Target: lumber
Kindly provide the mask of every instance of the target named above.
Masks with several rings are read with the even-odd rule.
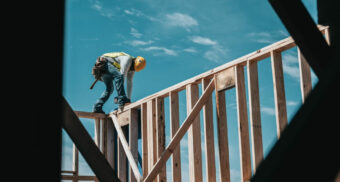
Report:
[[[237,109],[238,123],[239,145],[240,150],[241,181],[245,181],[250,179],[251,175],[251,167],[250,150],[249,135],[248,120],[247,109],[246,94],[245,89],[244,70],[243,66],[237,66],[235,67],[236,87],[236,91]]]
[[[149,173],[147,177],[145,177],[144,182],[151,182],[156,176],[160,170],[163,165],[165,165],[166,162],[173,152],[176,147],[187,131],[193,122],[199,112],[200,111],[210,95],[214,89],[215,88],[214,79],[209,83],[206,90],[202,93],[202,94],[200,98],[187,116],[185,120],[172,139],[162,154],[160,159],[158,160]]]
[[[179,103],[178,92],[170,92],[169,94],[170,112],[170,116],[171,134],[171,138],[172,140],[174,136],[178,130],[180,124],[179,121]],[[178,145],[174,150],[172,157],[172,177],[173,181],[180,182],[181,182],[181,162],[180,149],[180,145]]]
[[[207,182],[215,182],[216,180],[216,175],[215,156],[214,135],[213,115],[212,96],[210,96],[207,101],[205,105],[203,107],[203,121],[204,127],[203,125],[204,131],[204,139],[205,143],[204,144],[206,158],[205,156],[206,171],[206,174]],[[202,82],[202,90],[204,91],[209,83],[211,79],[203,79]]]
[[[89,134],[81,123],[79,119],[67,102],[63,96],[61,100],[63,111],[63,118],[62,125],[63,127],[86,161],[99,180],[106,182],[119,181],[114,171],[108,162],[105,157],[100,151]]]
[[[275,107],[276,120],[277,128],[277,132],[278,138],[280,137],[280,133],[282,132],[288,123],[287,118],[286,102],[284,86],[284,79],[282,63],[282,57],[280,52],[273,51],[272,50],[271,55],[272,72],[273,78],[274,95]]]
[[[193,122],[188,131],[188,153],[190,181],[200,182],[203,181],[202,176],[202,164],[201,143],[201,138],[200,121],[200,117],[201,116],[197,115]],[[198,86],[197,84],[191,84],[187,85],[186,93],[187,105],[187,113],[190,113],[193,107],[197,101],[199,97],[199,93]]]
[[[261,119],[260,106],[259,85],[258,80],[258,71],[257,62],[254,62],[248,61],[247,64],[248,87],[249,101],[249,109],[251,134],[252,146],[252,158],[254,162],[253,163],[253,173],[255,173],[256,169],[259,164],[263,159],[263,154],[262,133]]]

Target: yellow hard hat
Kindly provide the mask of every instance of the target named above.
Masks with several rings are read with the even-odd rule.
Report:
[[[144,58],[140,56],[137,56],[134,63],[134,68],[136,72],[140,71],[140,70],[144,69],[145,65],[146,67],[146,62]]]

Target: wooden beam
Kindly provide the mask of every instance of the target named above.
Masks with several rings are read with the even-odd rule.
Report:
[[[157,147],[157,160],[159,159],[161,154],[164,152],[165,146],[165,122],[164,103],[164,99],[162,98],[156,98],[156,123]],[[161,182],[166,182],[166,165],[164,165],[159,173],[158,177],[158,181]]]
[[[106,119],[105,119],[107,124],[106,141],[107,139],[106,156],[108,161],[113,169],[115,169],[115,160],[114,162],[115,154],[115,136],[114,131],[115,133],[115,127],[114,129],[113,123]]]
[[[75,176],[79,176],[79,154],[78,150],[75,145],[74,143],[73,146],[73,162],[72,169],[74,173],[72,174]],[[74,178],[73,182],[78,182],[77,178]]]
[[[188,144],[189,168],[190,180],[192,181],[199,182],[203,181],[202,176],[202,165],[201,140],[200,119],[200,115],[197,115],[194,121],[190,127],[188,131]],[[187,85],[186,93],[187,105],[187,113],[190,113],[193,107],[197,101],[199,97],[199,92],[198,85],[194,84],[191,84]]]
[[[122,182],[127,182],[127,161],[126,154],[125,154],[123,145],[120,139],[119,140],[119,135],[117,135],[117,156],[118,154],[117,160],[118,158],[117,165],[117,170],[118,176],[121,181]],[[127,129],[126,131],[127,126],[126,126],[122,128],[124,136],[125,135],[127,135]]]
[[[95,122],[94,133],[94,140],[96,144],[98,147],[99,149],[100,145],[100,137],[101,139],[100,135],[101,137],[100,126],[100,120],[99,118],[95,118]]]
[[[61,175],[61,180],[74,180],[89,181],[93,181],[97,179],[96,176],[76,176],[78,177],[73,176],[63,175],[62,177]]]
[[[229,88],[231,88],[235,86],[235,77],[234,68],[231,67],[231,68],[226,69],[216,74],[216,90],[219,91],[225,90]]]
[[[74,111],[79,118],[83,118],[94,119],[98,118],[101,119],[107,118],[107,115],[102,113],[87,112],[81,111]]]
[[[145,103],[143,103],[141,107],[141,120],[142,144],[142,168],[143,176],[146,176],[148,173],[148,164],[149,160],[148,156],[148,128],[147,111],[147,104]]]
[[[207,182],[215,182],[216,180],[216,175],[215,156],[214,135],[213,118],[212,97],[210,96],[207,101],[205,105],[203,107],[203,116],[204,132],[205,150],[206,158],[205,156],[206,162],[206,172]],[[202,91],[204,91],[207,87],[210,81],[210,79],[202,79]]]
[[[305,100],[312,89],[312,84],[310,67],[308,63],[305,59],[300,50],[298,48],[298,57],[300,73],[300,83],[302,99],[303,104]]]
[[[101,150],[105,157],[107,157],[107,124],[106,119],[101,119],[101,137],[100,135],[101,139]]]
[[[287,119],[286,102],[284,86],[284,79],[282,63],[282,57],[280,52],[272,51],[271,54],[271,60],[272,68],[273,80],[274,92],[275,108],[277,127],[277,132],[279,138],[282,131],[283,131],[286,126],[288,122]]]
[[[133,159],[136,164],[138,163],[138,121],[138,112],[136,109],[132,109],[130,112],[130,116],[129,131],[129,148],[131,152]],[[131,165],[130,164],[129,173],[130,177],[129,175],[130,182],[136,182],[136,179],[133,173]]]
[[[98,148],[89,134],[81,123],[79,119],[67,102],[63,96],[61,99],[63,111],[63,122],[62,120],[63,127],[86,161],[92,170],[100,181],[119,181],[114,171],[108,162],[102,154]]]
[[[117,119],[116,115],[112,114],[110,114],[111,119],[116,129],[119,140],[120,141],[125,152],[125,154],[129,162],[130,166],[131,167],[134,174],[138,182],[141,181],[142,177],[140,173],[139,174],[139,170],[135,159],[129,148],[129,146],[127,142],[124,134],[122,129],[117,120]]]
[[[260,104],[259,90],[258,75],[258,71],[257,62],[253,62],[249,61],[248,60],[247,65],[248,86],[249,100],[250,124],[251,130],[252,148],[253,168],[253,173],[255,173],[256,169],[259,164],[263,159],[263,154],[262,133],[261,121]]]
[[[180,124],[179,121],[179,102],[178,93],[176,92],[171,92],[169,93],[170,113],[170,120],[171,130],[170,134],[172,139],[174,138],[174,136],[178,130]],[[180,145],[178,145],[174,150],[172,157],[172,180],[177,182],[181,182],[181,164],[180,149]]]
[[[156,163],[152,169],[149,173],[149,175],[145,178],[144,182],[151,182],[156,176],[160,170],[163,165],[165,165],[166,162],[173,152],[191,125],[194,121],[197,115],[200,111],[210,95],[214,89],[215,88],[214,79],[209,83],[209,84],[207,88],[202,94],[200,98],[187,116],[185,120],[172,139],[165,150],[162,154],[161,157]]]
[[[226,111],[225,96],[225,92],[223,91],[218,92],[215,88],[216,106],[217,127],[217,134],[219,149],[219,161],[220,177],[220,181],[223,182],[230,182],[230,171],[229,156],[228,137],[227,120]],[[215,78],[215,85],[217,84],[216,81],[216,75]]]
[[[245,181],[250,179],[251,175],[251,163],[250,154],[249,133],[248,122],[247,109],[246,92],[245,87],[245,83],[243,66],[236,66],[235,69],[236,69],[235,73],[236,81],[236,93],[237,107],[238,125],[238,129],[240,146],[241,174],[241,181]]]
[[[147,111],[148,125],[148,142],[149,148],[148,146],[149,162],[148,161],[149,166],[148,171],[150,172],[154,165],[157,160],[156,139],[156,108],[155,101],[154,99],[147,102],[147,107],[148,113]]]

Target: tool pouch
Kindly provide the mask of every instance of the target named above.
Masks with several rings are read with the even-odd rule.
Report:
[[[102,74],[106,71],[107,67],[107,61],[104,57],[104,59],[100,59],[100,56],[96,61],[96,62],[92,68],[92,75],[93,75],[95,79],[97,79],[101,81],[104,81],[101,78]]]

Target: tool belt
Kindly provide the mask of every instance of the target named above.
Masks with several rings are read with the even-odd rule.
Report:
[[[108,60],[102,57],[98,57],[93,67],[92,68],[92,74],[96,80],[99,79],[97,80],[104,81],[101,78],[102,74],[106,71],[106,65],[108,61]]]

